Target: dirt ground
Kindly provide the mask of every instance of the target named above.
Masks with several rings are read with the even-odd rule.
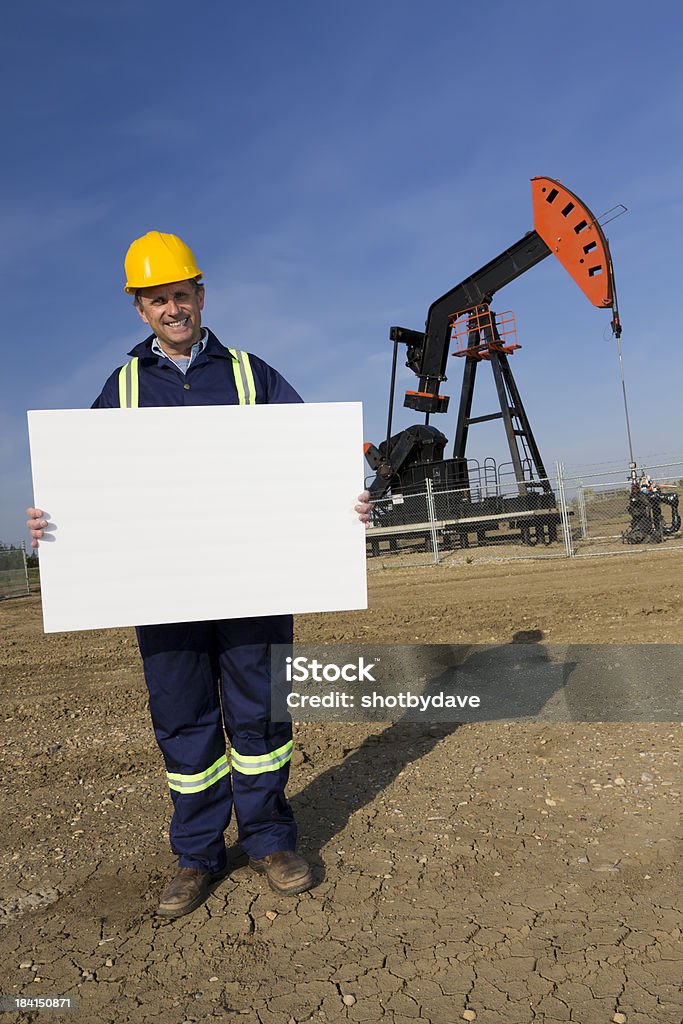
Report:
[[[348,1022],[522,1024],[545,1022],[679,1024],[683,1021],[680,858],[681,727],[678,723],[535,723],[507,721],[460,725],[300,724],[290,794],[300,826],[300,848],[314,863],[318,885],[295,899],[275,896],[233,847],[231,873],[202,908],[173,924],[154,918],[158,895],[175,867],[165,839],[170,801],[146,709],[146,693],[132,630],[43,636],[38,596],[0,603],[3,803],[0,818],[0,993],[13,996],[78,997],[81,1007],[71,1019],[97,1024],[221,1020],[260,1024]],[[468,565],[370,573],[369,611],[298,618],[298,640],[507,644],[516,631],[540,630],[545,641],[561,643],[679,643],[683,637],[683,552],[649,552],[603,559]],[[36,1011],[3,1017],[9,1023],[43,1019]]]

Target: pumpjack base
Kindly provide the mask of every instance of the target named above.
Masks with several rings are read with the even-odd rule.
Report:
[[[408,552],[418,546],[431,548],[435,532],[438,546],[446,550],[468,549],[472,547],[518,545],[529,547],[558,543],[562,518],[553,492],[532,492],[522,496],[491,496],[475,502],[460,494],[434,491],[434,500],[438,507],[437,519],[430,521],[426,497],[422,494],[408,494],[399,501],[387,499],[385,508],[380,507],[379,519],[367,532],[368,554],[378,557],[385,549],[392,553]]]

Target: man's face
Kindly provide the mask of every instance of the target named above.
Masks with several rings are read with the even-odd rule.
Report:
[[[139,293],[139,303],[136,308],[140,316],[156,335],[163,349],[173,354],[189,354],[193,344],[199,340],[201,333],[201,313],[204,303],[204,286],[196,286],[194,282],[187,280],[141,289]]]

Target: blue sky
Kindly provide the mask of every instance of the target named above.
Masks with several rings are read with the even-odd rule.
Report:
[[[132,239],[152,229],[179,233],[194,249],[208,285],[205,322],[226,342],[258,353],[278,368],[309,401],[363,400],[366,438],[378,442],[385,431],[393,324],[422,329],[429,303],[533,227],[529,179],[538,173],[560,178],[598,213],[623,202],[630,213],[608,226],[624,327],[623,347],[636,456],[641,460],[681,455],[680,241],[683,227],[681,9],[670,1],[653,5],[490,3],[291,0],[189,4],[39,0],[4,11],[0,66],[4,90],[0,208],[5,295],[0,454],[0,541],[23,538],[23,509],[32,498],[25,410],[87,406],[143,333],[123,289],[123,254]],[[496,308],[515,310],[522,349],[511,362],[546,464],[562,458],[571,468],[627,459],[621,392],[608,314],[591,306],[556,260],[548,258],[497,296]],[[452,441],[463,363],[452,358],[448,370],[452,412],[432,420]],[[471,455],[504,455],[502,435],[488,426],[471,430]],[[420,421],[397,400],[396,428]],[[474,412],[492,412],[492,397],[482,387]],[[404,369],[397,390],[413,389],[415,377]],[[321,479],[313,447],[312,485]]]

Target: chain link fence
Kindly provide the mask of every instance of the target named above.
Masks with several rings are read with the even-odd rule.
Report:
[[[29,593],[29,583],[25,552],[22,548],[0,549],[0,600],[7,598],[25,595]]]
[[[572,555],[582,555],[633,552],[655,545],[663,549],[674,549],[683,547],[679,501],[683,488],[683,460],[678,462],[647,466],[637,471],[635,487],[630,482],[628,472],[622,474],[606,473],[566,479],[566,487],[569,507],[572,513]]]
[[[431,480],[427,480],[424,492],[382,498],[374,504],[373,522],[367,533],[367,546],[370,568],[378,568],[523,557],[564,557],[567,553],[567,512],[558,501],[558,481],[544,480],[492,484],[466,488],[435,488]]]
[[[638,486],[632,486],[628,469],[616,473],[566,478],[562,464],[557,462],[554,479],[518,481],[496,478],[465,489],[447,489],[427,480],[424,491],[387,496],[374,503],[372,523],[366,534],[369,569],[465,562],[538,558],[570,558],[581,555],[635,552],[652,543],[673,549],[683,547],[683,534],[678,509],[678,496],[683,487],[683,460],[638,471]]]
[[[387,561],[392,565],[412,566],[431,564],[439,561],[439,548],[438,529],[433,502],[433,493],[431,489],[423,493],[403,495],[380,499],[373,505],[373,521],[367,532],[367,547],[371,567],[382,567]]]

